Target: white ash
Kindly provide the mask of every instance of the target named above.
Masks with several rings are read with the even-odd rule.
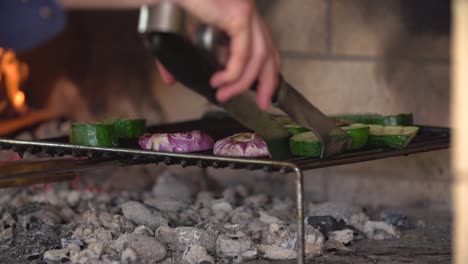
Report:
[[[183,258],[182,259],[184,264],[215,264],[215,261],[213,257],[209,255],[207,251],[204,247],[197,244],[193,244],[187,248],[183,254]]]
[[[288,249],[277,246],[258,244],[257,247],[258,251],[261,253],[262,257],[266,259],[279,260],[285,260],[296,259],[297,257],[297,251],[294,249]]]
[[[331,250],[346,251],[351,251],[353,250],[347,246],[354,240],[354,231],[349,229],[345,229],[343,230],[342,230],[330,232],[329,237],[325,244],[325,249],[329,251]]]
[[[356,221],[358,225],[362,220],[357,217],[363,215],[363,209],[354,205],[342,202],[324,202],[326,203],[314,204],[309,204],[308,208],[307,215],[312,216],[332,216],[337,220],[341,220],[345,221],[345,223],[349,224],[353,224],[351,221]]]
[[[186,250],[186,248],[193,244],[197,244],[204,247],[210,252],[214,252],[216,244],[216,234],[213,232],[194,227],[181,227],[173,228],[166,226],[160,226],[155,232],[155,237],[159,240],[164,242],[169,245],[170,245],[171,249],[182,252]]]
[[[139,262],[144,263],[152,263],[164,259],[167,253],[166,249],[163,244],[158,241],[155,237],[149,237],[144,235],[134,234],[123,234],[116,240],[114,242],[112,246],[116,249],[122,251],[125,249],[130,248],[136,253]]]
[[[325,242],[325,238],[324,236],[321,232],[314,228],[309,226],[305,226],[305,253],[307,258],[312,258],[323,254],[323,247]]]
[[[195,189],[193,185],[185,175],[179,175],[175,172],[171,170],[166,170],[158,176],[157,181],[152,190],[154,197],[159,198],[171,199],[181,201],[189,201],[194,193]]]
[[[251,194],[242,186],[230,187],[222,193],[197,192],[197,186],[188,183],[189,195],[171,195],[156,187],[152,190],[138,191],[101,192],[75,188],[68,183],[59,183],[50,186],[47,190],[36,188],[0,189],[0,254],[8,261],[13,259],[9,253],[44,258],[43,252],[51,250],[64,250],[72,263],[141,263],[154,262],[156,258],[162,263],[231,263],[260,258],[277,260],[297,258],[297,231],[294,200],[272,198],[264,194]],[[372,222],[360,208],[346,204],[327,203],[310,205],[307,216],[318,215],[329,215],[342,219],[349,225],[361,231],[370,239],[381,239],[398,237],[399,233],[395,227],[383,222]],[[327,253],[330,249],[344,251],[349,250],[354,238],[352,228],[341,230],[333,230],[325,236],[318,230],[309,225],[305,227],[306,256],[310,259]],[[166,183],[186,185],[179,177],[176,182],[169,178],[174,174],[168,174]],[[40,235],[40,240],[27,241],[27,234]],[[14,239],[20,239],[23,244],[13,247],[10,242]]]
[[[268,225],[268,227],[264,232],[262,238],[262,244],[279,246],[280,247],[287,248],[291,248],[290,244],[293,239],[295,242],[295,233],[291,232],[289,228],[285,224],[281,224],[273,223]]]
[[[166,216],[163,215],[160,211],[155,208],[152,208],[141,203],[134,201],[130,201],[122,204],[122,209],[123,213],[126,218],[131,220],[134,224],[141,225],[145,225],[150,228],[155,229],[162,225],[167,225],[169,221]]]
[[[227,225],[223,227],[223,232],[218,237],[216,241],[216,252],[219,257],[232,259],[232,261],[236,262],[240,262],[253,259],[257,257],[258,252],[254,243],[251,238],[244,233],[238,230],[238,227],[235,225]]]
[[[395,226],[392,225],[382,221],[367,221],[364,226],[364,230],[363,230],[365,234],[368,239],[377,240],[381,240],[400,237],[400,233]]]
[[[44,260],[51,261],[56,261],[54,262],[60,261],[63,259],[68,259],[68,250],[64,249],[58,249],[54,250],[49,250],[45,252],[44,251],[43,258]]]
[[[137,226],[133,232],[133,233],[143,235],[150,236],[154,236],[154,231],[149,228],[149,227],[142,225],[138,226]]]

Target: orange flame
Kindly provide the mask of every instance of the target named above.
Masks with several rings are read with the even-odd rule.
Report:
[[[21,112],[25,110],[26,104],[26,100],[24,92],[21,91],[20,88],[21,83],[25,81],[28,75],[28,68],[26,64],[19,61],[14,51],[10,50],[6,50],[2,55],[0,52],[0,71],[4,78],[4,82],[8,99],[16,111]]]

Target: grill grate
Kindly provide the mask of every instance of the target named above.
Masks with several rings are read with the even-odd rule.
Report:
[[[229,158],[213,156],[209,153],[191,154],[167,153],[151,151],[145,151],[138,149],[137,142],[123,142],[126,148],[104,148],[90,147],[67,144],[68,138],[49,139],[45,142],[37,141],[28,141],[5,139],[0,139],[0,149],[10,149],[16,151],[22,155],[26,152],[37,153],[41,152],[54,156],[60,156],[71,155],[75,157],[89,157],[81,159],[60,163],[59,170],[53,171],[58,177],[65,172],[80,170],[88,167],[92,169],[98,166],[123,166],[152,163],[164,163],[168,165],[179,164],[184,167],[191,166],[220,168],[277,171],[284,173],[293,172],[295,176],[297,223],[298,232],[297,249],[298,253],[297,264],[305,264],[304,227],[303,170],[307,170],[386,158],[449,148],[450,144],[450,130],[446,128],[426,127],[422,126],[418,134],[410,145],[403,149],[399,150],[389,148],[365,149],[325,159],[313,158],[293,158],[285,160]],[[199,120],[159,126],[149,128],[148,132],[183,132],[197,129],[206,132],[216,140],[229,136],[235,133],[249,131],[233,119],[227,118],[215,118],[211,117]],[[5,184],[18,183],[19,179],[9,179],[8,173],[13,173],[7,164],[0,168],[0,179],[4,180]],[[38,167],[45,166],[39,163]],[[33,167],[36,164],[28,164]]]
[[[41,141],[30,141],[7,139],[0,139],[0,149],[17,151],[21,156],[27,152],[34,154],[41,153],[59,157],[70,155],[74,157],[87,157],[94,160],[101,159],[118,161],[125,165],[156,163],[163,163],[167,165],[174,165],[178,164],[184,167],[192,166],[220,168],[276,171],[291,172],[291,165],[295,165],[302,170],[308,170],[346,164],[412,154],[448,148],[450,144],[450,132],[449,128],[426,127],[422,126],[418,134],[410,145],[403,149],[380,148],[366,149],[340,155],[336,157],[324,159],[314,158],[292,158],[284,160],[233,158],[215,156],[208,152],[193,154],[170,153],[140,150],[136,141],[121,142],[124,147],[116,148],[109,148],[91,147],[67,144],[68,138],[58,138]],[[248,130],[231,118],[204,118],[204,119],[158,126],[148,128],[149,132],[163,131],[167,133],[196,130],[202,130],[212,136],[215,140]]]

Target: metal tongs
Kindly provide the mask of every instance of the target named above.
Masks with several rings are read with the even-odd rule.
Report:
[[[287,140],[289,136],[287,130],[274,121],[270,115],[260,110],[252,99],[245,94],[240,95],[223,104],[218,104],[215,97],[215,91],[209,81],[213,73],[223,68],[223,62],[220,58],[226,55],[226,44],[229,40],[225,34],[211,26],[200,23],[187,27],[189,17],[187,13],[171,1],[163,1],[162,3],[152,6],[143,6],[140,11],[139,32],[144,36],[146,44],[153,54],[177,80],[189,88],[207,98],[210,102],[220,105],[242,124],[260,134],[267,142],[272,157],[284,158],[284,144],[280,147],[272,143]],[[349,149],[353,139],[337,126],[334,121],[326,116],[279,75],[279,85],[273,98],[273,104],[291,117],[295,122],[313,131],[323,144],[321,157],[330,157],[341,153]]]

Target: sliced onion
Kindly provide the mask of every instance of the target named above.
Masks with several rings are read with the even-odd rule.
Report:
[[[214,140],[208,135],[197,130],[192,132],[182,133],[173,133],[171,134],[167,133],[145,134],[139,138],[139,144],[142,149],[159,151],[170,152],[181,152],[185,153],[190,152],[196,152],[201,151],[208,150],[213,148]]]
[[[269,157],[270,155],[268,151],[267,145],[263,138],[258,135],[254,133],[240,133],[223,139],[216,142],[213,148],[214,154],[219,156],[242,157],[250,157],[254,158],[265,157]]]

